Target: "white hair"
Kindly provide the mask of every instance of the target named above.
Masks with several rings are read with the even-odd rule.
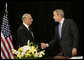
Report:
[[[23,14],[22,19],[22,21],[27,18],[27,15],[32,15],[28,13],[24,13],[26,14]]]

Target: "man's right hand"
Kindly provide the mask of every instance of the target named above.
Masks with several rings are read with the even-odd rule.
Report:
[[[45,43],[41,43],[41,49],[45,49],[47,46],[47,44]]]

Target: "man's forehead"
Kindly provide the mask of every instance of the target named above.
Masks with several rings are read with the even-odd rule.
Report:
[[[25,15],[28,17],[31,17],[31,15],[29,14]]]

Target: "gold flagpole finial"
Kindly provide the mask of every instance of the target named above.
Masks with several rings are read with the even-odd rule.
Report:
[[[6,1],[5,12],[8,13],[7,8],[7,3]]]

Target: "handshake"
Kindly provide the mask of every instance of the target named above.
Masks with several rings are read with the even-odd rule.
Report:
[[[41,49],[46,49],[44,48],[48,47],[48,44],[46,43],[41,43]]]

